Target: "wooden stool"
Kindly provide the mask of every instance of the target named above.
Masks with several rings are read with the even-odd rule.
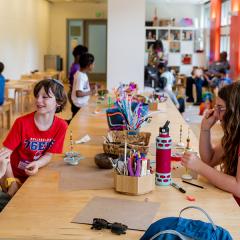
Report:
[[[2,129],[4,126],[4,120],[6,114],[7,117],[7,128],[9,129],[11,127],[12,119],[12,102],[10,101],[5,101],[3,105],[0,106],[0,112],[2,120]]]

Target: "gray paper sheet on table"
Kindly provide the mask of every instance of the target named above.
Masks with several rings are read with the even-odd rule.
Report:
[[[85,207],[78,213],[72,221],[73,223],[92,224],[94,218],[102,218],[106,220],[111,223],[118,222],[127,225],[129,229],[145,231],[153,221],[156,214],[158,210],[160,204],[153,202],[144,202],[111,198],[98,197],[94,197],[91,201],[89,201]]]
[[[62,161],[64,160],[54,161],[49,164],[49,168],[54,171],[58,171],[60,176],[59,177],[59,186],[60,190],[64,191],[83,190],[92,190],[111,189],[114,187],[113,180],[114,182],[113,169],[99,169],[94,162],[94,158],[85,158],[76,166],[68,165]]]
[[[59,185],[61,190],[69,191],[76,190],[93,190],[110,189],[114,187],[113,182],[113,170],[111,169],[100,169],[95,166],[88,166],[84,165],[80,166],[69,166],[71,165],[64,167],[60,172],[60,181]],[[81,165],[81,161],[80,164]]]

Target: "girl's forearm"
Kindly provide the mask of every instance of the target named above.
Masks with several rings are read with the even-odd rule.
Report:
[[[239,197],[240,197],[240,182],[237,178],[224,173],[219,171],[203,162],[201,162],[201,164],[198,170],[198,173],[208,179],[208,181],[217,187],[225,191],[232,193],[234,196]]]
[[[211,165],[211,160],[214,154],[214,150],[213,150],[211,142],[211,138],[210,129],[202,129],[201,127],[200,133],[199,150],[200,155],[202,160],[203,161],[208,164]]]

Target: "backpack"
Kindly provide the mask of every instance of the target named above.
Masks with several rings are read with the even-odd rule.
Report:
[[[190,206],[185,208],[180,211],[179,217],[169,217],[161,219],[150,225],[150,226],[140,240],[232,240],[232,238],[228,231],[220,227],[215,225],[212,220],[206,212],[202,209],[198,207],[194,206]],[[201,211],[205,214],[208,219],[210,223],[208,223],[198,220],[187,219],[181,217],[182,212],[188,209],[193,209],[191,208],[197,209]]]

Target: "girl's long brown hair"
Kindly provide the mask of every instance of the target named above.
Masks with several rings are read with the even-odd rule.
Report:
[[[222,144],[224,151],[224,156],[222,160],[222,165],[224,172],[235,177],[237,173],[238,158],[238,154],[240,141],[240,82],[238,81],[230,85],[224,87],[220,89],[218,95],[221,99],[225,101],[226,105],[226,111],[223,117],[222,124],[224,135],[222,139]]]

